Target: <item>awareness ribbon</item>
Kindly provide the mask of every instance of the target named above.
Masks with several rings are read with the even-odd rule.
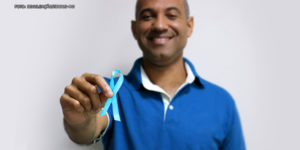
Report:
[[[118,106],[117,97],[116,95],[122,84],[124,80],[123,74],[118,70],[114,70],[112,73],[110,81],[110,87],[113,93],[113,96],[107,100],[104,106],[100,115],[101,116],[105,115],[108,110],[108,109],[112,103],[113,114],[114,120],[119,121],[120,121],[119,109]],[[119,78],[115,85],[114,83],[114,78],[113,78],[115,74],[119,74]],[[102,91],[97,87],[99,93]]]

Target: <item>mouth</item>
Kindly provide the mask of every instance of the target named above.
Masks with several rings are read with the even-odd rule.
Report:
[[[154,45],[158,45],[156,46],[163,45],[164,45],[168,43],[174,36],[156,36],[152,37],[149,37],[148,40]]]

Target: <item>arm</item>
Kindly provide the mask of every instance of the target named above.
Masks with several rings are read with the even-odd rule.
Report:
[[[107,99],[113,95],[111,89],[103,78],[103,77],[93,74],[88,74],[86,73],[80,77],[76,77],[72,79],[72,84],[66,87],[65,91],[60,100],[64,117],[64,123],[65,129],[71,140],[79,144],[91,144],[96,137],[104,130],[108,123],[108,119],[106,115],[99,117],[100,110],[104,105]],[[100,95],[97,90],[96,85],[101,89]]]

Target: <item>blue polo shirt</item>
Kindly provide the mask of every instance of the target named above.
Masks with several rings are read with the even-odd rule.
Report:
[[[102,138],[105,150],[157,150],[178,149],[182,150],[186,149],[197,150],[246,150],[238,113],[234,101],[228,92],[221,88],[201,78],[196,72],[191,62],[186,59],[184,59],[191,69],[196,79],[191,83],[186,85],[177,92],[170,103],[174,108],[167,111],[164,117],[164,106],[161,93],[147,90],[142,84],[141,77],[141,57],[135,63],[129,74],[125,78],[122,86],[117,95],[121,121],[114,121],[111,106],[108,111],[109,118],[109,124]]]

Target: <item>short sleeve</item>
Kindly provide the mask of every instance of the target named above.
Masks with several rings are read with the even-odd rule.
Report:
[[[242,131],[242,128],[238,112],[237,108],[233,99],[230,95],[231,94],[226,93],[225,98],[228,100],[229,104],[228,109],[229,107],[228,113],[228,117],[226,129],[226,136],[222,144],[221,149],[222,150],[246,150],[246,148]]]
[[[107,111],[106,115],[108,118],[108,123],[104,131],[101,133],[100,134],[93,142],[94,144],[100,141],[102,141],[103,138],[106,134],[110,128],[112,123],[112,121],[111,121],[109,113]]]

